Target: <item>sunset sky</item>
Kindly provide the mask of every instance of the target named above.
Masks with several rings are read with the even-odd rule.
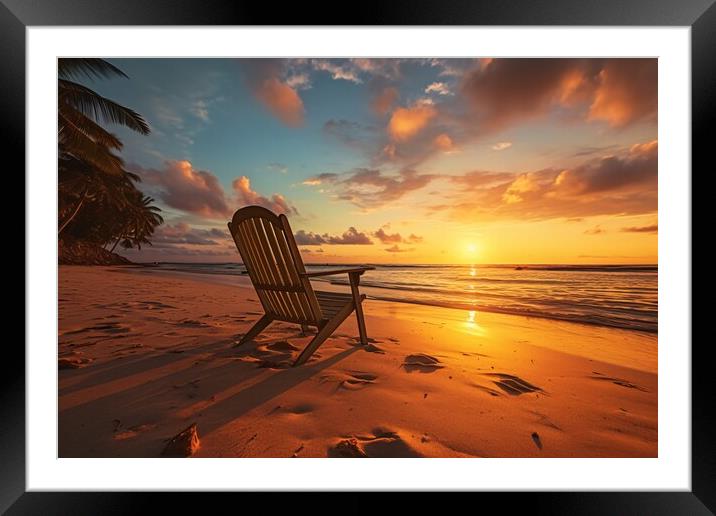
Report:
[[[131,78],[84,82],[101,94],[141,113],[153,128],[149,137],[112,127],[125,144],[122,154],[128,169],[142,176],[141,189],[156,199],[165,219],[152,240],[154,246],[123,253],[135,261],[230,262],[239,258],[225,225],[234,211],[244,205],[259,204],[288,215],[306,262],[435,263],[657,263],[657,61],[653,59],[354,59],[350,60],[302,59],[280,60],[230,59],[109,59]]]

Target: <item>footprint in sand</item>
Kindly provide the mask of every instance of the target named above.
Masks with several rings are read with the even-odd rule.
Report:
[[[299,404],[287,407],[279,405],[274,408],[269,414],[281,413],[295,415],[304,415],[313,412],[316,408],[313,404],[309,403],[299,403]]]
[[[254,363],[258,368],[279,369],[287,369],[291,367],[292,363],[292,358],[291,354],[283,354],[257,349],[248,356],[240,358],[239,361]]]
[[[116,429],[112,439],[117,440],[124,440],[133,438],[144,432],[154,429],[157,426],[154,424],[147,424],[137,425],[130,427],[123,431],[118,432],[120,424],[116,425]]]
[[[236,360],[240,362],[256,364],[254,365],[258,368],[269,369],[289,369],[292,365],[292,361],[289,359],[260,358],[248,356],[246,357],[237,358]]]
[[[402,365],[407,372],[418,371],[424,373],[428,373],[433,372],[444,367],[437,358],[426,354],[413,354],[405,357],[404,361]]]
[[[144,301],[139,301],[127,303],[125,305],[144,310],[170,309],[175,309],[176,307],[171,305],[165,304],[161,302],[155,301],[150,301],[142,300]]]
[[[475,352],[462,352],[461,354],[464,356],[475,356],[480,357],[489,358],[489,355],[484,354]]]
[[[539,435],[536,431],[531,434],[531,437],[533,441],[538,448],[540,450],[544,449]]]
[[[492,382],[509,395],[516,396],[529,393],[538,392],[544,392],[543,389],[533,385],[526,381],[516,376],[502,373],[485,373],[485,376],[496,377],[500,379]]]
[[[243,361],[252,362],[256,364],[258,368],[281,369],[286,369],[291,367],[293,363],[294,352],[300,349],[289,342],[284,340],[259,345],[250,353],[248,357],[242,358]]]
[[[371,373],[356,371],[347,371],[343,373],[333,373],[324,375],[319,378],[319,383],[336,383],[336,389],[342,388],[348,390],[358,390],[376,382],[377,375]]]
[[[64,357],[58,359],[58,369],[62,370],[73,369],[78,369],[83,367],[92,361],[92,359],[80,357]]]
[[[352,436],[339,441],[328,449],[328,457],[339,458],[398,458],[423,457],[423,455],[414,449],[396,432],[379,428],[373,430],[373,435],[369,436]]]
[[[70,335],[91,332],[96,332],[112,334],[121,334],[130,332],[129,328],[115,322],[108,322],[106,323],[101,323],[78,329],[64,332],[63,335]]]
[[[538,417],[537,423],[551,428],[560,431],[564,431],[561,427],[555,423],[547,416],[537,411],[528,411]]]
[[[498,391],[489,387],[477,384],[474,384],[475,387],[480,390],[494,397],[498,397],[502,394]]]
[[[192,319],[184,319],[177,322],[177,326],[193,328],[209,328],[210,325],[200,321]]]
[[[648,392],[647,390],[641,387],[626,380],[618,378],[602,375],[604,374],[593,371],[593,375],[589,376],[588,378],[595,380],[612,382],[613,384],[621,386],[626,388],[635,389],[644,392]]]
[[[268,350],[282,352],[289,352],[298,351],[300,348],[294,345],[287,341],[283,340],[282,341],[278,341],[274,343],[268,344],[266,347]]]

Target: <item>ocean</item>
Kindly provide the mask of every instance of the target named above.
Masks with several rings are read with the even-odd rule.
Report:
[[[656,333],[658,328],[658,267],[653,265],[374,265],[375,269],[364,274],[361,280],[361,290],[368,298],[462,309],[472,311],[486,311],[569,321]],[[159,269],[222,276],[244,277],[248,285],[243,265],[235,263],[161,263],[154,266]],[[348,285],[346,274],[312,279],[319,291],[321,282],[329,282],[334,285]],[[309,271],[350,267],[350,264],[316,265],[306,264]]]

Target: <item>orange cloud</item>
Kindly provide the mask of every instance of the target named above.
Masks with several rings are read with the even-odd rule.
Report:
[[[158,227],[152,237],[152,245],[156,247],[171,247],[185,244],[203,246],[208,246],[219,245],[228,241],[229,236],[228,232],[222,229],[214,228],[207,229],[195,228],[184,222],[178,222],[173,225],[167,223]]]
[[[646,143],[633,145],[625,156],[607,156],[584,165],[561,171],[554,180],[553,193],[561,195],[576,195],[628,187],[639,188],[641,183],[656,180],[657,170],[658,140],[654,140]]]
[[[156,195],[169,206],[190,213],[210,218],[224,218],[230,211],[223,188],[215,175],[210,172],[195,169],[189,161],[181,160],[177,161],[165,161],[163,169],[144,169],[136,166],[135,171],[143,177],[145,183],[157,188]]]
[[[658,150],[658,140],[654,140],[645,143],[635,144],[630,147],[630,154],[637,154],[647,155],[656,154]]]
[[[452,140],[448,134],[442,133],[437,136],[434,140],[435,145],[442,151],[449,151],[453,149],[454,145]]]
[[[502,172],[475,171],[459,176],[450,176],[449,181],[459,186],[455,191],[443,190],[442,195],[445,203],[429,207],[430,212],[444,211],[456,219],[467,220],[579,218],[588,216],[622,214],[650,214],[656,212],[658,195],[657,180],[657,159],[658,143],[654,141],[632,146],[628,151],[589,160],[568,169],[552,168],[518,174]]]
[[[637,121],[654,119],[657,111],[657,59],[575,59],[509,58],[493,60],[487,67],[476,68],[465,74],[462,84],[462,91],[471,102],[474,114],[478,115],[478,124],[471,118],[470,123],[478,127],[481,133],[498,131],[508,126],[546,115],[555,108],[566,107],[585,112],[588,120],[603,120],[614,126],[624,126]]]
[[[295,127],[302,125],[304,117],[304,105],[295,88],[282,79],[285,74],[285,65],[282,60],[274,59],[254,59],[244,64],[248,86],[257,98],[271,113],[288,126]],[[293,77],[288,78],[295,87],[300,87]]]
[[[616,127],[622,127],[637,119],[655,117],[657,108],[657,64],[655,59],[614,59],[607,62],[599,74],[598,79],[599,83],[589,110],[589,119],[601,119]]]
[[[385,251],[392,253],[394,253],[411,252],[415,250],[414,248],[402,248],[396,244],[396,245],[391,246],[390,248],[386,248]]]
[[[428,174],[420,174],[413,170],[405,169],[394,175],[385,175],[378,169],[359,168],[346,175],[338,177],[333,183],[339,200],[346,200],[362,208],[375,208],[396,201],[409,193],[423,188],[439,176]]]
[[[297,127],[302,125],[305,111],[303,103],[299,95],[293,88],[275,78],[269,78],[262,81],[259,87],[255,90],[255,94],[274,115],[287,125],[293,127]]]
[[[328,233],[320,234],[303,230],[298,230],[294,236],[298,245],[312,246],[315,245],[372,245],[373,243],[370,239],[367,234],[359,231],[354,227],[350,226],[342,235],[329,235]]]
[[[538,174],[528,172],[519,175],[507,188],[502,197],[503,201],[508,204],[513,204],[522,201],[526,193],[527,194],[540,190],[541,187]]]
[[[231,183],[235,194],[234,200],[226,193],[222,185],[214,174],[208,171],[196,170],[188,160],[166,161],[163,169],[147,169],[137,166],[132,167],[133,171],[141,176],[145,184],[151,187],[152,193],[169,206],[191,214],[213,219],[225,219],[233,213],[236,205],[261,205],[277,213],[298,214],[297,210],[281,194],[274,194],[269,198],[263,196],[251,189],[250,180],[247,176],[238,177]]]
[[[606,233],[606,229],[605,231],[600,225],[596,225],[596,226],[590,229],[585,230],[583,234],[590,235],[596,235]]]
[[[398,98],[399,94],[397,89],[393,87],[386,87],[379,92],[372,100],[371,105],[372,110],[379,116],[385,116],[392,107]]]
[[[373,233],[373,236],[377,238],[383,244],[414,243],[420,243],[423,241],[423,237],[411,233],[407,238],[402,237],[400,233],[396,233],[392,234],[386,232],[383,227]]]
[[[622,232],[637,233],[658,233],[658,223],[653,225],[637,227],[625,227],[621,229]]]
[[[384,244],[389,243],[399,243],[403,241],[402,237],[399,233],[391,234],[387,233],[383,228],[381,228],[372,234],[381,241],[380,242]]]
[[[407,108],[399,108],[394,111],[388,126],[388,132],[392,139],[399,141],[405,141],[410,139],[424,129],[430,121],[436,116],[437,112],[435,108],[430,105],[423,104]]]
[[[250,180],[247,176],[242,176],[237,178],[232,182],[232,186],[240,204],[247,205],[257,205],[262,206],[276,213],[289,215],[298,213],[295,207],[291,206],[281,194],[273,194],[270,199],[259,194],[255,191],[251,189]]]

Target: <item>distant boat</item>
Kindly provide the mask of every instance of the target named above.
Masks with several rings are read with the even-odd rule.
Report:
[[[513,269],[516,270],[522,270],[525,268],[521,266],[517,266]]]

